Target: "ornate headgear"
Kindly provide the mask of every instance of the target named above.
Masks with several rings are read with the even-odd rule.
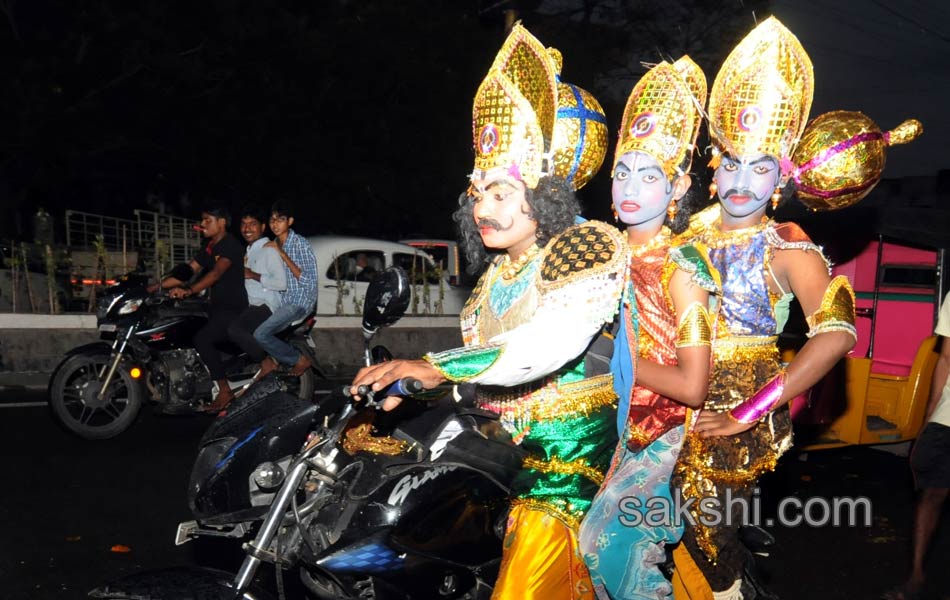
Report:
[[[606,119],[603,109],[595,97],[585,90],[572,84],[560,81],[560,73],[562,61],[560,52],[552,47],[548,50],[558,74],[558,103],[552,143],[553,167],[554,174],[565,179],[577,190],[581,188],[594,176],[601,166],[605,157],[608,137]]]
[[[672,64],[661,62],[648,71],[634,87],[627,101],[622,120],[614,161],[614,168],[622,155],[636,150],[647,153],[657,160],[664,172],[671,181],[689,170],[696,138],[702,116],[701,108],[706,98],[706,80],[701,70],[689,57],[684,56]]]
[[[797,196],[806,206],[815,211],[840,209],[855,204],[867,195],[879,181],[884,168],[886,147],[910,142],[923,133],[921,122],[913,119],[905,121],[892,131],[882,132],[875,122],[860,112],[844,111],[833,111],[821,115],[809,123],[792,158],[797,166],[792,175],[797,185]]]
[[[745,37],[729,54],[714,81],[710,95],[708,113],[710,136],[719,151],[725,151],[736,156],[745,156],[762,153],[783,159],[783,170],[787,170],[787,163],[805,127],[814,92],[814,79],[811,61],[797,38],[774,17],[769,17]]]
[[[476,92],[473,108],[473,131],[476,171],[503,167],[512,171],[530,188],[536,188],[539,179],[549,171],[548,160],[553,136],[557,105],[556,66],[542,44],[520,25],[516,24],[498,53],[487,75]]]

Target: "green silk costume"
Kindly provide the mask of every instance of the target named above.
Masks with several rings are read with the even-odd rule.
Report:
[[[514,502],[555,516],[575,531],[602,482],[617,440],[615,423],[616,397],[607,365],[596,366],[590,355],[591,342],[614,320],[624,286],[629,251],[619,231],[604,223],[588,222],[567,229],[523,263],[512,268],[506,256],[495,260],[484,273],[460,316],[465,347],[425,356],[451,382],[475,382],[478,406],[498,414],[503,425],[530,454],[513,486]]]

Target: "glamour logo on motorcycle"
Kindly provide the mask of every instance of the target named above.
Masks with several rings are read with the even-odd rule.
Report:
[[[440,466],[428,470],[419,475],[407,475],[398,481],[389,496],[387,503],[393,506],[400,506],[406,499],[410,492],[417,489],[427,482],[434,480],[440,476],[457,468],[456,466]]]

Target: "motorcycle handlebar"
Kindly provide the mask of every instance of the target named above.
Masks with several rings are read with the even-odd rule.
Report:
[[[415,378],[407,377],[396,381],[383,389],[374,392],[370,386],[364,385],[358,386],[356,395],[365,398],[370,406],[375,405],[375,398],[378,397],[384,398],[390,396],[409,396],[423,391],[424,387],[421,381]],[[344,394],[349,395],[350,386],[344,386]]]

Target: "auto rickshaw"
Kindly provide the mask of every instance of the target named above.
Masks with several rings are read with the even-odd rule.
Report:
[[[913,440],[920,430],[929,396],[933,371],[938,355],[935,351],[936,338],[933,331],[941,297],[940,267],[943,263],[943,252],[913,247],[903,242],[885,241],[880,235],[877,241],[871,241],[856,257],[833,268],[833,275],[847,275],[855,288],[858,341],[849,355],[805,397],[794,400],[791,408],[800,449],[815,450],[858,444],[884,444]],[[783,357],[790,359],[795,350],[786,350]]]

